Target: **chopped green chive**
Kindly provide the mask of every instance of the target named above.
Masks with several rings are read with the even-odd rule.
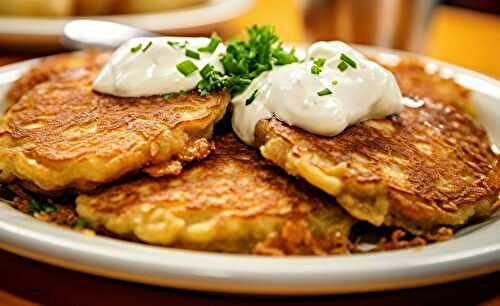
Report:
[[[202,96],[207,96],[211,92],[226,87],[228,80],[222,72],[215,70],[214,66],[210,64],[206,64],[200,71],[200,74],[202,78],[198,83],[196,87],[198,92]]]
[[[142,51],[143,52],[145,52],[152,46],[152,42],[150,40],[148,43]]]
[[[245,105],[247,106],[251,104],[255,99],[258,92],[257,88],[256,90],[254,90],[250,96],[250,97],[245,100]]]
[[[198,48],[198,51],[203,52],[209,53],[213,53],[216,49],[221,41],[220,37],[216,36],[218,35],[214,33],[212,36],[210,41],[208,45],[205,47]]]
[[[199,61],[200,57],[200,54],[198,52],[188,49],[186,49],[185,54],[186,56],[194,59],[198,59]]]
[[[313,60],[314,65],[321,67],[323,67],[326,61],[326,59],[324,58],[318,58]]]
[[[134,47],[133,47],[129,50],[133,53],[135,53],[139,51],[139,49],[140,51],[142,47],[142,43],[140,43]]]
[[[167,41],[167,44],[170,46],[175,49],[178,48],[178,44],[180,43],[172,41]]]
[[[50,204],[46,203],[42,203],[36,200],[37,199],[32,199],[28,205],[28,212],[32,214],[37,213],[43,212],[50,213],[57,211],[57,208],[54,206]]]
[[[339,63],[337,67],[341,72],[343,72],[350,66],[345,62],[343,61]]]
[[[315,75],[319,75],[321,73],[322,69],[322,68],[315,65],[311,67],[311,73]]]
[[[201,74],[202,78],[207,78],[209,75],[214,69],[213,65],[209,64],[206,64],[200,71],[200,76]]]
[[[46,213],[51,213],[56,211],[56,208],[53,206],[46,206],[44,210]]]
[[[357,68],[357,65],[355,61],[349,57],[344,53],[341,53],[340,59],[344,62],[346,63],[353,68]]]
[[[244,91],[249,84],[264,71],[271,70],[274,66],[299,61],[292,51],[287,52],[280,43],[274,28],[270,26],[253,26],[247,29],[247,40],[235,40],[228,43],[225,53],[221,55],[220,60],[224,68],[225,75],[222,80],[223,86],[229,90],[232,97]],[[214,84],[219,84],[220,80],[213,78]],[[219,88],[216,86],[210,86],[213,88]]]
[[[75,227],[86,227],[88,225],[88,221],[80,217],[79,217],[74,224]]]
[[[332,94],[332,91],[330,89],[326,88],[323,89],[317,92],[317,95],[320,96],[324,96]]]
[[[289,53],[282,49],[283,48],[278,48],[273,52],[273,56],[276,60],[276,65],[283,65],[290,64],[296,62],[298,62],[298,58],[295,55],[295,48],[292,49]]]
[[[160,97],[166,100],[170,99],[171,98],[176,94],[174,93],[165,93],[159,96],[162,96]]]
[[[332,85],[337,85],[338,83],[338,81],[337,80],[333,80],[332,83]]]
[[[32,199],[29,204],[28,207],[28,212],[31,213],[41,212],[42,211],[42,207],[40,203],[34,199]]]
[[[321,72],[324,65],[326,61],[326,59],[324,58],[320,58],[314,59],[313,57],[313,61],[314,65],[311,68],[311,73],[317,75],[319,75]]]
[[[273,27],[267,26],[253,26],[247,29],[248,39],[244,40],[235,40],[228,43],[226,50],[220,57],[220,61],[224,69],[223,72],[215,70],[213,66],[206,65],[201,69],[200,74],[202,78],[196,85],[196,90],[201,96],[205,96],[212,92],[222,89],[227,89],[233,97],[238,94],[244,92],[253,79],[259,76],[262,72],[270,70],[275,66],[289,64],[299,61],[295,54],[295,50],[288,51],[284,49],[277,36]],[[214,34],[207,46],[201,47],[196,51],[203,52],[213,53],[221,42],[220,38]]]
[[[190,60],[186,60],[176,65],[176,67],[179,72],[185,76],[188,76],[197,70],[198,70],[197,66]]]
[[[182,97],[187,95],[187,92],[183,90],[180,91],[176,93],[174,92],[164,93],[159,96],[165,100],[167,100],[173,97],[177,96]]]
[[[184,41],[184,43],[182,43],[174,41],[167,41],[167,44],[173,48],[176,49],[181,49],[186,47],[188,43],[187,41]]]

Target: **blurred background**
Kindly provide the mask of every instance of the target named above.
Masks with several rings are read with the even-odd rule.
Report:
[[[28,58],[62,51],[60,44],[60,35],[66,22],[75,18],[99,18],[128,24],[148,30],[173,35],[206,35],[216,31],[225,39],[233,37],[252,24],[273,24],[284,42],[306,43],[310,41],[339,39],[349,42],[406,50],[423,54],[500,78],[500,0],[284,0],[86,0],[27,0],[17,1],[1,0],[0,5],[0,65]]]

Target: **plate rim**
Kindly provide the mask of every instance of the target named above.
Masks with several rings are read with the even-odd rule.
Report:
[[[209,253],[144,245],[105,237],[89,237],[48,224],[21,213],[7,205],[0,205],[0,248],[19,255],[61,267],[106,277],[163,286],[204,291],[267,295],[308,295],[378,291],[414,287],[462,279],[500,270],[500,237],[495,239],[495,234],[500,228],[500,216],[490,220],[479,229],[462,237],[420,248],[372,254],[332,257],[304,257],[272,258],[252,256]],[[481,79],[500,89],[500,82],[492,78],[467,69],[411,53],[375,47],[360,46],[362,50],[388,56],[411,56],[421,59],[426,64],[430,63]],[[19,71],[37,59],[0,67],[0,87],[2,83],[1,76],[7,72]],[[465,250],[459,245],[470,244],[479,246]],[[500,90],[495,100],[500,104]]]

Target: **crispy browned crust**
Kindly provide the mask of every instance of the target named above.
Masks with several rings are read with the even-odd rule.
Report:
[[[38,84],[55,77],[61,73],[70,70],[78,68],[99,68],[104,65],[111,55],[108,53],[96,50],[88,50],[86,51],[71,53],[65,53],[44,58],[37,63],[18,79],[9,89],[6,95],[7,100],[12,103],[17,101],[26,93]]]
[[[99,94],[92,91],[92,83],[99,69],[78,69],[69,71],[34,87],[9,109],[4,118],[0,133],[0,181],[7,182],[17,178],[38,191],[55,191],[71,188],[88,191],[100,184],[112,181],[126,174],[151,166],[147,172],[155,176],[178,173],[185,162],[206,157],[212,148],[207,138],[211,137],[214,124],[224,115],[229,99],[228,93],[219,92],[203,98],[193,92],[166,100],[159,97],[141,98],[120,98]]]
[[[449,78],[445,79],[440,76],[439,71],[432,73],[426,73],[424,66],[420,61],[412,58],[406,58],[394,66],[384,66],[392,72],[393,72],[402,91],[406,96],[416,98],[428,98],[434,101],[453,106],[459,110],[474,117],[476,112],[470,99],[470,91],[456,83],[453,79]]]
[[[155,179],[145,178],[117,185],[95,194],[78,196],[77,209],[79,215],[90,221],[97,228],[102,227],[123,237],[134,237],[146,242],[188,248],[243,253],[263,253],[264,241],[277,237],[290,243],[268,245],[279,250],[280,254],[330,254],[339,252],[338,241],[346,241],[353,220],[337,206],[333,198],[314,188],[288,176],[258,156],[254,150],[239,142],[233,134],[229,133],[215,138],[216,149],[209,157],[187,168],[178,176]],[[314,241],[325,240],[321,244]]]
[[[391,234],[389,239],[385,238],[385,237],[380,240],[377,245],[372,251],[385,251],[403,249],[414,247],[420,247],[431,243],[445,241],[451,239],[453,236],[453,230],[449,228],[444,227],[440,227],[433,232],[418,236],[414,236],[400,229],[395,229]]]
[[[396,225],[417,233],[442,225],[464,225],[470,218],[489,216],[494,210],[499,191],[498,184],[498,158],[490,151],[490,143],[484,130],[467,116],[460,113],[452,107],[426,100],[422,108],[406,108],[401,115],[381,120],[371,120],[349,128],[336,137],[321,137],[287,125],[275,119],[259,122],[256,131],[256,137],[263,156],[285,169],[290,174],[303,177],[312,184],[335,196],[340,204],[356,218],[368,221],[375,225]]]

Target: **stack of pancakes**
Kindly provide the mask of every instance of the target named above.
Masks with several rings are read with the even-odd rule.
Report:
[[[96,231],[117,237],[153,244],[201,250],[272,255],[340,254],[359,251],[355,225],[394,232],[386,247],[393,248],[405,236],[402,247],[441,239],[439,235],[446,234],[473,221],[489,217],[499,207],[500,175],[499,159],[493,152],[485,130],[474,121],[468,91],[451,81],[427,74],[419,64],[404,61],[392,68],[405,96],[422,100],[420,107],[407,107],[401,115],[378,120],[370,120],[348,128],[336,137],[322,137],[290,126],[274,118],[260,121],[256,129],[257,148],[248,147],[237,139],[227,122],[230,95],[222,90],[202,98],[194,91],[172,97],[119,98],[92,92],[92,83],[110,54],[91,51],[54,56],[39,62],[13,85],[7,95],[10,105],[0,124],[0,183],[24,189],[21,197],[52,198],[67,194],[76,195],[76,201],[68,205]]]

